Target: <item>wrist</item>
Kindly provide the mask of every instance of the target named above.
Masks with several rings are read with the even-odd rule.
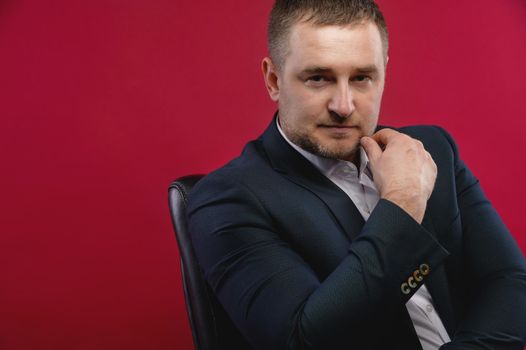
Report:
[[[427,202],[427,198],[419,193],[410,193],[404,192],[394,191],[381,195],[381,198],[388,200],[398,206],[402,209],[416,221],[420,224],[422,222],[426,207]]]

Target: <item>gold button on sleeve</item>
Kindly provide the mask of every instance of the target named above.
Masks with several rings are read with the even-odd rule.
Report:
[[[424,276],[427,276],[430,272],[430,268],[428,264],[421,264],[419,268],[420,273]]]
[[[408,284],[404,282],[404,283],[401,284],[401,289],[402,293],[406,295],[410,293],[411,289],[409,288]]]
[[[423,277],[419,270],[415,270],[413,273],[413,278],[418,282],[422,281],[423,279]]]
[[[412,288],[414,289],[417,285],[417,283],[415,282],[413,277],[409,277],[408,280],[408,285]]]

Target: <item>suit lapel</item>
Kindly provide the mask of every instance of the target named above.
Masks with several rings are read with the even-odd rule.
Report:
[[[350,240],[354,238],[359,234],[364,223],[362,216],[350,198],[336,185],[324,175],[311,163],[289,145],[279,132],[276,125],[276,118],[274,117],[272,121],[260,139],[263,143],[264,148],[268,158],[273,168],[295,184],[313,193],[326,204],[335,219]]]

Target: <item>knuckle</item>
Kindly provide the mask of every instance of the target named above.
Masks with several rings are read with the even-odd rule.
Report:
[[[413,148],[413,145],[412,138],[404,134],[399,133],[401,134],[397,135],[397,138],[401,144],[405,146],[407,148]]]
[[[414,148],[420,152],[425,152],[425,149],[423,143],[419,140],[413,139],[413,144]]]

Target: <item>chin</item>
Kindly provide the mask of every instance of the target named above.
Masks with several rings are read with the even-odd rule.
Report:
[[[330,158],[335,159],[350,161],[353,161],[357,153],[357,149],[354,149],[350,150],[340,150],[333,152],[332,153]]]
[[[315,147],[316,152],[311,152],[316,154],[325,158],[345,160],[352,161],[357,153],[358,149],[358,143],[352,143],[354,144],[344,146],[340,145],[318,144],[316,148]]]

